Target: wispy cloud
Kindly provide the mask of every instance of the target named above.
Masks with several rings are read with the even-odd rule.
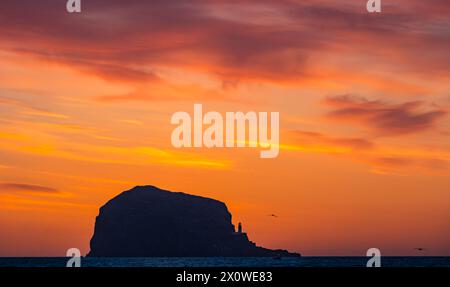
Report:
[[[23,102],[19,100],[10,98],[0,97],[0,105],[5,105],[14,106],[20,109],[20,113],[25,114],[23,115],[35,116],[52,118],[61,119],[67,119],[70,117],[69,116],[59,113],[50,111],[46,109],[39,108]]]
[[[280,145],[280,149],[293,152],[312,153],[344,156],[350,160],[363,163],[370,167],[372,173],[386,174],[407,175],[422,173],[433,174],[438,174],[447,173],[450,167],[450,154],[448,150],[442,149],[411,148],[375,143],[368,139],[353,137],[344,137],[334,136],[316,132],[302,131],[291,131],[284,133],[287,144]]]
[[[0,191],[7,192],[26,192],[47,193],[51,194],[55,193],[59,193],[59,190],[54,188],[45,186],[29,184],[19,183],[13,183],[7,182],[5,183],[0,183]]]
[[[0,149],[49,157],[59,158],[68,160],[89,162],[143,166],[148,165],[167,165],[191,168],[231,169],[232,162],[223,158],[213,158],[197,154],[192,151],[177,151],[172,148],[168,148],[145,146],[125,146],[105,145],[71,142],[61,142],[56,138],[44,133],[32,134],[27,133],[23,134],[7,134],[3,136],[0,132],[0,136],[6,140],[0,142]]]
[[[325,116],[334,121],[344,121],[361,125],[367,127],[379,135],[394,135],[415,133],[432,128],[442,119],[447,115],[447,110],[433,108],[429,109],[425,109],[425,103],[421,101],[414,101],[397,104],[388,103],[378,100],[369,100],[365,98],[346,95],[329,97],[324,101],[326,105],[334,109]]]
[[[374,148],[374,143],[367,139],[354,137],[335,137],[316,132],[302,131],[293,131],[289,133],[293,141],[297,144],[301,145],[305,145],[325,146],[334,147],[347,148],[351,150],[365,150]]]
[[[439,174],[447,174],[450,166],[450,162],[448,158],[446,160],[441,158],[435,157],[412,157],[408,155],[398,155],[398,156],[386,154],[386,155],[380,154],[370,159],[370,163],[373,168],[371,172],[385,174],[410,175],[417,175],[418,173]]]

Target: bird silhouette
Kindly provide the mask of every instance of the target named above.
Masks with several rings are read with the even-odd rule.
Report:
[[[276,218],[278,218],[278,216],[274,214],[272,214],[268,215],[268,216]]]
[[[424,248],[414,248],[415,250],[420,251],[426,251],[426,249]]]

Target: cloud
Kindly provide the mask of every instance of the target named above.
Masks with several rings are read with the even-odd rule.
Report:
[[[21,101],[14,99],[7,98],[0,96],[0,106],[5,105],[14,106],[22,110],[21,113],[25,115],[32,116],[36,116],[50,118],[65,119],[69,118],[69,116],[59,113],[50,111],[46,109],[38,108],[27,104]]]
[[[363,138],[349,137],[335,137],[315,132],[303,131],[290,131],[290,137],[293,142],[298,145],[307,146],[316,146],[327,147],[331,150],[342,148],[350,150],[365,150],[372,149],[376,146],[372,142],[368,140]]]
[[[369,161],[375,173],[409,175],[407,174],[415,175],[419,172],[423,172],[437,174],[447,174],[450,166],[450,161],[439,158],[435,158],[431,157],[427,158],[419,157],[392,156],[388,155],[381,155],[381,153],[378,157],[370,158]]]
[[[396,104],[389,103],[377,100],[369,100],[365,98],[346,95],[329,97],[323,102],[334,110],[327,113],[326,117],[334,121],[344,121],[365,126],[379,135],[390,136],[402,134],[408,134],[420,132],[434,127],[438,121],[442,119],[447,115],[447,111],[440,109],[424,109],[425,103],[421,101],[413,101]]]
[[[0,191],[13,192],[26,192],[47,193],[51,194],[60,192],[57,189],[50,187],[35,185],[19,183],[0,183]]]
[[[450,153],[446,150],[432,149],[408,148],[403,146],[387,145],[380,143],[375,143],[368,139],[353,137],[338,137],[316,132],[302,131],[290,131],[283,134],[287,144],[279,145],[281,149],[294,152],[313,153],[344,156],[349,159],[356,162],[360,162],[370,166],[372,172],[383,174],[408,175],[416,175],[419,173],[434,174],[433,175],[447,173],[450,167]]]
[[[237,3],[223,0],[215,1],[165,1],[161,0],[145,1],[92,0],[83,2],[83,14],[67,14],[61,1],[47,0],[3,0],[0,12],[0,48],[67,65],[112,81],[140,82],[152,82],[161,80],[153,68],[160,66],[166,66],[197,70],[214,74],[226,83],[256,80],[267,80],[279,82],[293,82],[312,76],[310,68],[316,64],[311,57],[320,53],[341,52],[365,56],[370,49],[370,55],[387,58],[395,68],[400,64],[412,69],[417,69],[449,72],[448,61],[449,31],[446,19],[439,16],[439,11],[449,11],[446,1],[435,0],[424,6],[422,1],[399,1],[395,4],[386,3],[383,13],[374,17],[364,12],[365,2],[355,5],[353,1],[292,1],[288,0],[272,1],[241,1]],[[382,44],[388,42],[389,46]]]

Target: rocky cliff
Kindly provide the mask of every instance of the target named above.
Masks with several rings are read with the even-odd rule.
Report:
[[[100,212],[96,219],[94,234],[90,243],[91,250],[88,256],[93,257],[195,257],[218,256],[253,256],[257,257],[268,256],[299,256],[299,254],[291,253],[284,250],[271,250],[256,246],[253,242],[249,241],[245,233],[236,233],[235,228],[231,221],[231,216],[225,204],[217,200],[180,193],[165,191],[152,186],[139,186],[124,192],[112,199],[100,208]]]

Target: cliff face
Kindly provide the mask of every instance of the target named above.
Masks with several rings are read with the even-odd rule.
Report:
[[[225,204],[219,201],[207,198],[162,190],[152,186],[140,186],[124,192],[112,199],[101,208],[95,224],[95,231],[90,243],[91,250],[88,256],[95,257],[192,257],[215,256],[299,256],[283,250],[271,250],[259,247],[248,240],[246,234],[237,234],[231,222],[231,216]]]

